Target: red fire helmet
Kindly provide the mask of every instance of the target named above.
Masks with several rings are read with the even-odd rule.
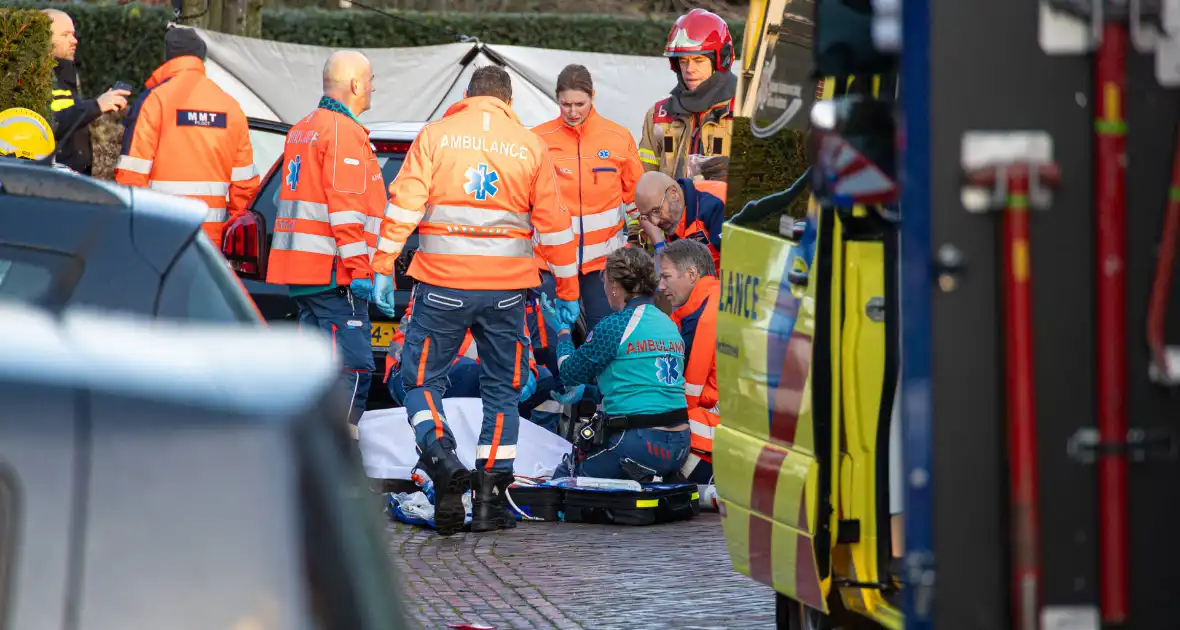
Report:
[[[734,50],[733,41],[726,23],[720,16],[703,9],[695,9],[677,19],[668,37],[664,55],[670,58],[670,63],[673,70],[679,69],[676,57],[699,55],[713,56],[715,72],[728,72],[734,60]]]

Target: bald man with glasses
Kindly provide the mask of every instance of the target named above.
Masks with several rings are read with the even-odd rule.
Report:
[[[694,240],[708,247],[716,265],[720,268],[721,227],[725,220],[724,192],[717,186],[718,182],[700,181],[684,178],[674,179],[659,171],[650,171],[641,176],[636,186],[635,201],[641,226],[656,254],[669,242],[686,238]]]

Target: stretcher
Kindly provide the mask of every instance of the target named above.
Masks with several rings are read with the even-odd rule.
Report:
[[[367,477],[378,480],[409,480],[418,459],[413,432],[407,420],[405,408],[367,411],[358,423],[359,445]],[[549,477],[572,447],[568,441],[522,418],[520,423],[515,470],[516,474],[533,477]],[[442,401],[443,412],[457,443],[456,451],[461,461],[468,467],[474,467],[474,456],[483,417],[482,400],[475,398],[449,398]]]

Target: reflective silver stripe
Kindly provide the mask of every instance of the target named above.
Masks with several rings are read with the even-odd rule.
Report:
[[[630,318],[620,341],[620,347],[627,343],[627,341],[638,325],[643,316],[646,307],[646,303],[637,307]]]
[[[224,208],[216,209],[218,208],[210,208],[207,212],[205,222],[211,222],[224,223],[228,218],[228,211]]]
[[[556,278],[568,278],[577,276],[578,272],[578,265],[576,263],[568,265],[549,265],[551,271]]]
[[[381,217],[367,216],[365,224],[365,232],[370,234],[379,235],[381,222],[382,221]]]
[[[628,234],[625,230],[621,230],[615,235],[603,242],[584,246],[579,250],[579,255],[582,263],[595,260],[608,255],[612,252],[626,246]]]
[[[563,411],[563,407],[561,403],[555,400],[549,399],[534,408],[534,412],[553,413],[560,413]]]
[[[416,412],[410,421],[411,425],[415,427],[424,422],[433,422],[434,417],[433,412],[428,409]]]
[[[438,205],[427,209],[423,220],[427,222],[487,228],[497,228],[530,230],[532,227],[527,213],[518,213],[509,211],[460,206]]]
[[[377,249],[378,250],[386,253],[395,255],[400,254],[404,247],[405,243],[403,242],[396,242],[392,240],[381,237],[378,242]]]
[[[685,386],[685,391],[686,395],[696,396],[700,396],[703,391],[703,385],[699,385],[691,383],[686,381]]]
[[[624,206],[619,206],[602,212],[575,217],[571,217],[574,232],[581,233],[587,233],[612,228],[617,226],[625,221]]]
[[[699,463],[703,461],[699,456],[690,451],[690,452],[681,469],[681,474],[688,478],[694,471]]]
[[[558,357],[558,368],[560,369],[561,365],[565,362],[565,360],[569,358],[569,355],[563,355]]]
[[[194,196],[224,196],[228,194],[229,186],[228,182],[215,182],[211,181],[201,182],[153,180],[149,182],[149,188],[168,194]]]
[[[473,341],[468,347],[460,356],[473,360],[478,360],[478,352],[476,343]]]
[[[537,232],[539,245],[546,246],[559,246],[574,240],[574,231],[568,228],[555,233],[545,233]]]
[[[419,253],[528,258],[533,258],[533,246],[531,240],[524,239],[489,237],[472,237],[457,235],[421,235],[419,243]]]
[[[396,221],[404,223],[408,223],[416,225],[423,219],[423,213],[409,210],[400,207],[392,204],[387,204],[385,211],[385,216]]]
[[[117,163],[116,168],[146,175],[150,174],[154,161],[126,155],[121,155]]]
[[[691,419],[689,421],[689,427],[692,434],[712,440],[714,436],[714,427],[708,425]]]
[[[499,445],[496,451],[496,461],[516,458],[516,445]],[[492,446],[488,445],[478,445],[477,447],[475,459],[487,459],[491,457]]]
[[[330,212],[328,216],[330,225],[334,227],[344,225],[354,224],[365,225],[367,217],[365,213],[354,210],[344,210],[342,211]]]
[[[362,241],[344,244],[338,248],[339,252],[339,255],[342,259],[368,255],[368,247],[366,243]]]
[[[277,217],[284,219],[299,219],[304,220],[317,221],[325,223],[329,223],[328,208],[326,204],[306,201],[279,200],[277,204]]]
[[[272,250],[295,251],[334,256],[336,252],[336,243],[333,237],[292,232],[275,232],[271,246]]]
[[[254,164],[250,164],[250,165],[238,167],[234,167],[231,172],[231,181],[234,182],[246,181],[258,175],[257,169]]]

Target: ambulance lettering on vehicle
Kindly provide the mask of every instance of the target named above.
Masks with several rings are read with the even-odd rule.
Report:
[[[523,160],[529,160],[529,155],[527,147],[523,147],[516,143],[506,143],[483,137],[478,137],[471,135],[443,135],[438,148],[459,148],[491,153],[495,153]]]
[[[817,610],[827,611],[814,548],[819,473],[810,405],[803,403],[808,387],[810,354],[798,352],[810,342],[814,318],[791,292],[785,274],[798,247],[782,239],[726,224],[723,229],[724,267],[721,272],[722,291],[717,321],[717,382],[729,394],[718,397],[722,423],[716,427],[713,440],[713,463],[725,534],[734,568]]]
[[[720,307],[722,311],[754,321],[758,319],[757,310],[759,297],[758,292],[761,280],[759,276],[730,271],[726,274],[726,280],[722,285],[722,294],[720,302]]]

